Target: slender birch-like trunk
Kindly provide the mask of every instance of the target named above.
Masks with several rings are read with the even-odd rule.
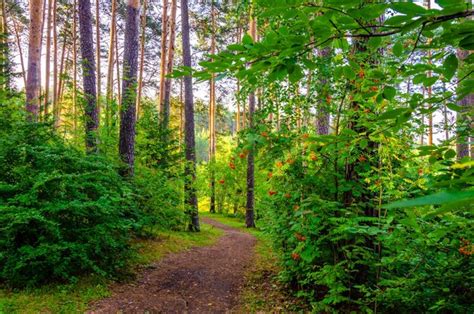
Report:
[[[29,35],[28,54],[28,71],[26,85],[26,109],[28,113],[27,120],[35,122],[38,120],[40,96],[40,82],[39,71],[41,60],[41,28],[43,12],[43,0],[30,0],[29,6],[30,10]]]

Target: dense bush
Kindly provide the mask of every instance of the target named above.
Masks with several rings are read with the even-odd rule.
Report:
[[[140,216],[137,217],[139,224],[142,228],[141,232],[149,233],[156,229],[174,230],[184,228],[186,219],[187,218],[182,209],[182,203],[183,195],[182,182],[177,178],[169,178],[162,171],[141,167],[137,171],[134,181],[134,185],[136,192],[137,205],[140,210]]]
[[[48,125],[15,123],[3,124],[0,141],[0,280],[14,286],[34,285],[52,280],[71,280],[80,274],[92,272],[102,275],[111,275],[124,266],[130,253],[129,241],[130,229],[137,226],[132,218],[133,201],[130,186],[122,180],[113,167],[102,157],[93,155],[89,156],[67,145],[55,135]]]
[[[269,173],[266,182],[261,182],[257,192],[262,198],[259,208],[261,223],[268,231],[281,258],[282,270],[280,278],[294,289],[298,295],[307,299],[316,311],[355,310],[370,312],[374,310],[395,311],[402,308],[407,312],[463,312],[471,306],[473,274],[473,246],[469,241],[473,236],[469,223],[472,219],[472,204],[460,202],[450,206],[439,206],[421,205],[416,208],[378,207],[376,215],[370,216],[363,214],[367,204],[360,202],[348,207],[342,203],[341,196],[348,187],[343,183],[344,163],[327,157],[334,144],[324,137],[282,132],[265,138],[271,146],[271,152],[263,148],[260,167]],[[430,194],[430,187],[441,182],[445,176],[448,180],[442,184],[458,190],[465,187],[468,172],[451,169],[452,155],[443,147],[439,148],[441,158],[427,167],[425,159],[415,157],[412,153],[400,149],[402,141],[392,140],[387,146],[382,158],[397,158],[404,161],[403,165],[392,162],[392,168],[358,169],[374,198],[371,202],[375,204],[385,203],[387,197],[403,197]],[[384,190],[384,198],[378,200],[380,188]],[[414,189],[411,182],[416,182],[422,189]],[[346,146],[356,154],[359,148]]]

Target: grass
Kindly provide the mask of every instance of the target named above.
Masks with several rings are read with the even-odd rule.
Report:
[[[112,282],[95,276],[87,276],[79,279],[76,283],[68,284],[59,284],[44,286],[40,288],[13,291],[5,289],[0,289],[0,314],[13,313],[27,314],[32,313],[82,313],[86,311],[89,303],[106,297],[110,295],[109,286]],[[159,260],[168,254],[182,251],[197,246],[205,246],[213,244],[222,235],[222,231],[211,226],[203,224],[200,233],[179,232],[169,231],[157,233],[157,239],[143,240],[139,240],[134,244],[138,250],[138,256],[133,262],[132,268],[137,268]]]

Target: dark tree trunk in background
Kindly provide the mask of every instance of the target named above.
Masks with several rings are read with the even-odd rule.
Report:
[[[41,57],[41,34],[43,10],[43,0],[30,0],[30,23],[29,28],[28,61],[28,69],[26,91],[26,109],[28,113],[28,121],[37,121],[39,112],[40,90],[40,80],[39,73]]]
[[[134,174],[135,142],[136,106],[137,75],[138,67],[138,57],[139,43],[138,36],[139,32],[140,10],[140,0],[128,0],[127,5],[127,11],[124,46],[123,65],[123,80],[122,91],[123,91],[120,115],[120,123],[119,153],[123,162],[127,164],[127,170],[122,174],[131,178]]]
[[[95,6],[96,20],[96,49],[97,71],[97,102],[98,114],[100,120],[101,104],[101,50],[101,44],[100,37],[101,39],[100,26],[100,0],[96,0]]]
[[[328,103],[326,99],[320,99],[318,104],[317,113],[316,125],[318,134],[321,135],[325,135],[329,134],[330,116],[328,108],[330,104]],[[331,48],[325,48],[321,50],[320,49],[319,54],[320,58],[324,59],[328,58],[331,52]],[[319,80],[320,82],[320,86],[326,86],[328,80],[323,76]]]
[[[78,0],[78,8],[80,32],[80,45],[82,58],[83,83],[85,102],[85,106],[84,110],[85,116],[85,120],[86,150],[89,152],[97,152],[97,140],[98,118],[96,88],[96,75],[95,52],[93,40],[93,25],[90,0]]]
[[[461,112],[457,112],[457,121],[458,129],[456,149],[457,151],[457,158],[461,159],[464,157],[471,156],[471,158],[474,158],[474,145],[471,145],[471,151],[470,153],[469,142],[473,142],[472,135],[472,126],[474,122],[474,117],[472,116],[472,112],[474,105],[474,93],[470,93],[462,99],[458,101],[458,105],[462,108]],[[469,56],[469,51],[463,50],[458,50],[457,53],[458,57],[461,61]]]
[[[191,221],[189,228],[192,231],[200,231],[198,212],[198,204],[195,186],[196,172],[195,140],[193,92],[192,87],[192,77],[189,75],[184,77],[184,89],[185,123],[185,156],[186,160],[185,169],[185,204],[190,215]],[[183,60],[183,65],[187,67],[191,67],[190,31],[189,25],[188,0],[181,0],[181,12],[182,34]]]
[[[254,210],[255,201],[254,192],[255,185],[254,170],[254,145],[250,150],[248,154],[247,161],[247,191],[246,214],[246,227],[251,228],[255,227]],[[249,96],[249,103],[248,114],[249,127],[251,130],[254,126],[254,116],[256,99],[255,96],[255,91],[252,91]],[[252,9],[250,15],[249,28],[249,34],[254,41],[256,37],[256,23],[254,17],[252,16],[253,12]]]

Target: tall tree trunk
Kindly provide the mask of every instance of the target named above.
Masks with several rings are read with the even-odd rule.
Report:
[[[66,50],[66,35],[64,35],[63,44],[61,54],[61,58],[59,70],[59,82],[57,86],[56,93],[55,117],[55,127],[59,126],[61,111],[61,104],[60,102],[62,89],[63,77],[64,66]]]
[[[21,44],[21,40],[18,29],[18,25],[16,21],[16,19],[12,19],[13,21],[13,26],[16,39],[16,41],[19,53],[21,69],[22,71],[22,76],[25,88],[27,84],[26,71],[24,60],[23,51]]]
[[[186,160],[185,169],[185,204],[189,213],[191,220],[189,227],[190,231],[199,231],[200,229],[199,223],[197,195],[195,186],[196,174],[195,135],[194,118],[193,90],[192,89],[192,77],[188,75],[184,77],[185,128],[185,156]],[[191,59],[190,36],[188,5],[188,0],[181,0],[181,13],[182,35],[183,59],[183,65],[190,68],[192,65]]]
[[[73,120],[73,130],[75,135],[77,131],[77,0],[74,0],[73,3],[73,41],[73,54],[72,58],[73,68],[73,76],[72,97]]]
[[[57,126],[58,112],[59,112],[58,107],[58,93],[57,95],[58,87],[58,51],[57,18],[57,1],[59,0],[54,0],[53,9],[53,24],[52,28],[53,32],[53,100],[52,104],[54,120],[54,125]]]
[[[237,79],[236,90],[236,103],[237,107],[236,120],[236,131],[237,133],[240,131],[241,123],[241,116],[240,99],[238,96],[238,95],[240,91],[240,81],[241,80]],[[236,43],[240,43],[241,41],[241,36],[242,28],[239,23],[237,31],[237,34]]]
[[[89,152],[97,152],[97,137],[96,132],[98,128],[98,119],[96,89],[96,76],[95,53],[93,39],[91,5],[90,0],[78,0],[79,25],[80,27],[80,43],[82,58],[83,86],[85,101],[84,114],[85,112],[85,122],[86,150]]]
[[[164,106],[163,102],[164,96],[164,86],[166,71],[166,54],[167,38],[168,34],[167,30],[168,18],[168,0],[162,0],[162,21],[161,52],[160,56],[161,60],[160,69],[160,75],[159,98],[159,105],[161,116],[162,121],[166,120],[165,119],[164,114]]]
[[[49,112],[49,96],[50,74],[50,70],[51,48],[51,36],[52,16],[53,0],[47,0],[48,2],[47,24],[46,29],[46,55],[45,78],[45,83],[44,102],[43,106],[45,119]]]
[[[48,0],[43,0],[43,9],[41,25],[41,32],[40,39],[41,43],[40,48],[40,54],[42,57],[43,41],[44,31],[45,25],[47,21],[46,14],[47,10]],[[44,97],[44,93],[42,83],[41,85],[42,70],[40,66],[38,69],[38,75],[40,82],[39,92],[40,98],[39,113],[39,119],[41,119],[41,113],[42,115],[41,106],[42,97]]]
[[[120,124],[119,153],[122,161],[128,165],[127,169],[123,174],[124,176],[131,177],[134,175],[135,143],[136,106],[137,70],[138,72],[138,58],[139,42],[138,38],[139,32],[140,8],[140,0],[127,0],[127,10],[125,34],[124,44],[123,67],[123,71],[122,75],[123,79],[122,92],[123,92],[120,113]]]
[[[26,89],[26,109],[28,113],[28,121],[37,121],[38,119],[40,95],[40,82],[39,71],[41,59],[41,28],[43,12],[43,0],[30,0],[30,14],[29,33],[28,56],[28,69]]]
[[[251,228],[255,227],[254,210],[255,197],[254,196],[255,181],[254,174],[254,151],[255,147],[253,146],[250,150],[248,154],[247,161],[247,191],[246,214],[246,224],[247,228]],[[249,127],[251,130],[254,126],[254,115],[256,99],[255,98],[255,91],[252,91],[249,96]],[[253,6],[250,13],[249,28],[249,34],[254,41],[256,38],[256,22],[253,16]]]
[[[59,81],[57,91],[58,102],[60,101],[62,92],[63,82],[64,82],[63,77],[64,72],[65,68],[65,61],[67,61],[66,54],[66,49],[69,53],[69,49],[67,49],[66,48],[67,42],[66,35],[64,35],[63,38],[63,44],[61,52],[61,56],[59,70]],[[60,110],[61,108],[59,107],[58,115],[60,115]]]
[[[140,116],[141,112],[141,101],[143,85],[143,78],[145,54],[146,31],[147,13],[147,0],[144,0],[143,3],[141,32],[140,45],[140,58],[139,73],[138,84],[137,88],[138,88],[136,103],[137,111],[137,120]]]
[[[1,78],[2,82],[2,87],[5,89],[10,89],[11,74],[10,72],[11,68],[10,64],[9,47],[9,33],[7,23],[7,15],[5,1],[7,0],[1,0],[1,19],[0,24],[1,30],[0,32],[1,36],[0,40],[1,46],[1,69],[2,73]]]
[[[184,87],[183,89],[184,82],[182,77],[180,80],[180,92],[179,96],[180,110],[180,119],[179,138],[179,143],[181,147],[183,143],[184,125],[184,119],[185,121],[184,114]]]
[[[432,145],[433,143],[433,114],[431,111],[428,116],[428,145]],[[430,10],[431,6],[430,0],[424,0],[423,3],[424,7],[425,7]],[[428,85],[427,90],[428,98],[431,98],[432,94],[432,87]],[[431,64],[431,61],[432,53],[430,48],[428,51],[428,64]],[[428,70],[428,77],[430,78],[432,75],[431,69],[429,72]],[[429,37],[428,42],[429,45],[431,43],[431,39]],[[429,108],[433,105],[429,104]]]
[[[116,36],[115,39],[115,61],[117,76],[117,103],[120,105],[122,101],[121,79],[120,74],[120,61],[118,45],[118,36]]]
[[[457,144],[456,142],[457,158],[460,159],[470,156],[470,151],[469,142],[472,142],[472,137],[470,141],[470,136],[472,133],[472,127],[474,124],[474,118],[472,112],[474,105],[474,93],[470,93],[463,98],[458,101],[458,105],[462,108],[460,112],[457,113],[457,123],[459,131],[457,135]],[[462,50],[458,49],[457,53],[458,57],[461,62],[469,56],[470,52],[466,50]],[[471,153],[471,158],[474,158],[474,157]]]
[[[210,212],[215,214],[215,174],[214,165],[216,149],[216,145],[215,116],[216,112],[215,89],[215,76],[213,73],[210,82],[209,123],[209,156],[210,172],[211,170],[210,177],[211,192],[210,199]],[[211,47],[210,51],[211,55],[215,55],[216,45],[216,37],[215,18],[214,1],[212,0],[211,3]]]
[[[111,105],[113,97],[113,87],[114,57],[115,40],[116,32],[116,4],[117,0],[112,0],[111,7],[110,33],[110,38],[108,58],[107,82],[106,91],[106,103],[105,124],[108,130],[111,122]]]
[[[95,6],[96,22],[96,53],[97,75],[97,107],[99,120],[100,122],[101,104],[101,45],[100,34],[101,36],[100,27],[100,0],[96,0]]]
[[[445,136],[445,140],[448,141],[449,139],[449,127],[448,112],[446,102],[446,100],[445,99],[443,106],[444,125]],[[447,83],[443,82],[443,93],[447,92],[446,91],[446,84]]]
[[[168,49],[167,62],[166,73],[171,73],[173,69],[175,38],[175,33],[176,15],[177,5],[176,0],[171,0],[171,15],[169,23],[169,36]],[[172,80],[171,78],[165,78],[164,88],[163,105],[163,128],[164,130],[168,129],[170,113],[171,86]]]
[[[316,123],[317,131],[319,135],[325,135],[329,134],[330,116],[328,108],[330,105],[329,103],[330,99],[329,95],[326,95],[325,99],[319,99],[317,111],[317,116]],[[323,48],[319,53],[320,58],[324,59],[328,58],[331,52],[330,48]],[[320,77],[320,86],[327,86],[327,79],[324,77]]]

